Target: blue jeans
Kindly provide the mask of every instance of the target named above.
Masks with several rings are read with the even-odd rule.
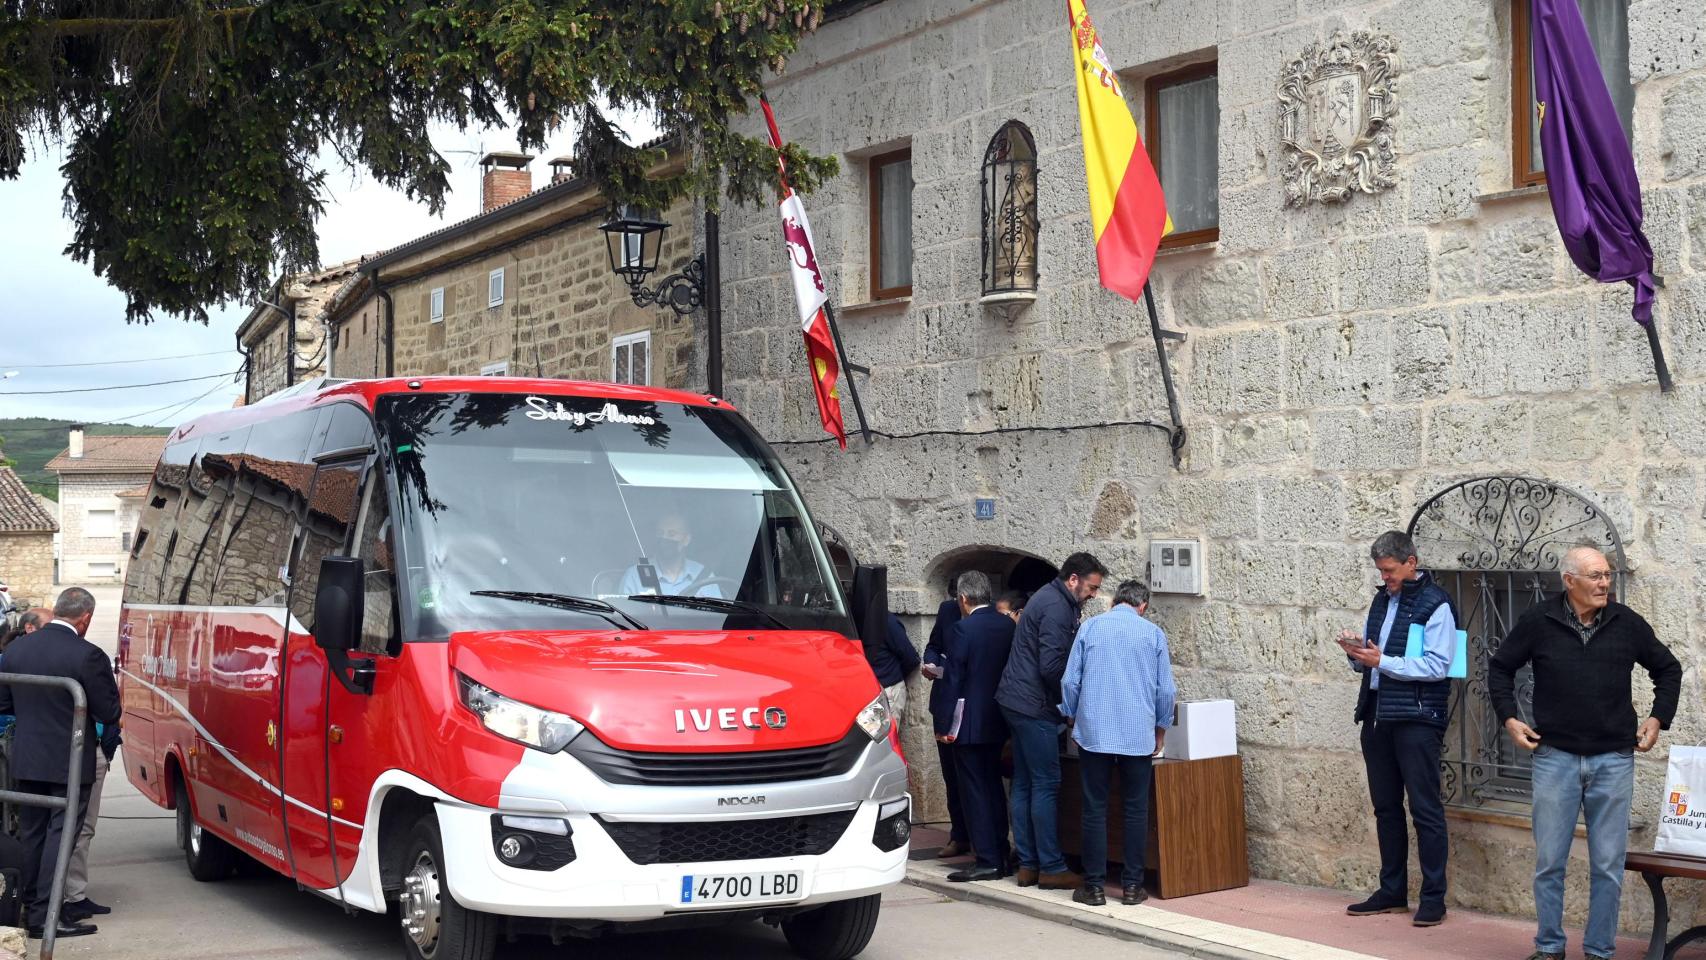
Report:
[[[1543,745],[1534,752],[1532,770],[1532,821],[1536,855],[1534,893],[1538,923],[1535,945],[1538,951],[1564,954],[1567,943],[1562,923],[1565,873],[1578,814],[1585,809],[1590,872],[1589,914],[1582,945],[1588,955],[1611,958],[1615,950],[1633,784],[1634,761],[1632,751],[1583,756]]]
[[[1046,873],[1065,872],[1067,867],[1059,842],[1057,803],[1061,776],[1058,739],[1063,723],[1019,714],[1003,707],[1002,712],[1010,729],[1013,743],[1014,774],[1010,797],[1014,841],[1020,866]]]
[[[1123,806],[1122,886],[1142,885],[1145,873],[1145,851],[1148,823],[1148,800],[1152,771],[1152,757],[1092,752],[1081,748],[1079,755],[1083,789],[1082,824],[1082,855],[1085,886],[1102,886],[1106,877],[1108,835],[1107,826],[1108,791],[1114,770],[1118,768]]]

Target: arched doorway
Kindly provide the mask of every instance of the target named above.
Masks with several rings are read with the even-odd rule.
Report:
[[[951,581],[965,570],[979,570],[989,576],[997,594],[1010,590],[1033,593],[1058,575],[1058,569],[1053,563],[1028,552],[992,545],[976,545],[957,548],[940,555],[927,566],[925,580],[943,598],[948,597]]]
[[[1457,483],[1431,496],[1413,516],[1408,529],[1423,565],[1454,598],[1460,629],[1468,633],[1468,679],[1454,689],[1449,728],[1442,756],[1442,790],[1447,805],[1527,815],[1531,802],[1531,754],[1514,746],[1504,734],[1488,694],[1488,663],[1515,621],[1532,606],[1556,597],[1563,590],[1560,571],[1564,554],[1577,545],[1595,545],[1605,554],[1614,573],[1613,595],[1623,595],[1629,569],[1618,531],[1600,507],[1577,492],[1547,480],[1518,476],[1487,476]],[[1532,670],[1526,667],[1516,675],[1518,710],[1525,722],[1534,723]]]

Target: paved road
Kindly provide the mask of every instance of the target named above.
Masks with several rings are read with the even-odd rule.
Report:
[[[124,958],[128,960],[200,960],[204,958],[288,958],[304,960],[362,960],[402,956],[395,919],[372,914],[350,915],[270,872],[260,869],[219,883],[198,883],[189,876],[175,843],[171,817],[137,793],[116,765],[104,791],[102,818],[92,852],[91,897],[115,907],[114,915],[100,919],[99,935],[61,941],[56,953],[59,958]],[[983,960],[1084,955],[1111,950],[1130,960],[1161,960],[1159,951],[986,906],[948,900],[915,887],[901,886],[887,894],[877,935],[862,956],[871,960],[917,960],[975,956]],[[792,957],[779,931],[755,923],[713,932],[639,935],[552,947],[544,938],[500,946],[500,960],[535,960],[550,957],[596,960],[685,954],[706,960],[785,960]],[[117,590],[101,590],[91,638],[112,651],[116,632]]]

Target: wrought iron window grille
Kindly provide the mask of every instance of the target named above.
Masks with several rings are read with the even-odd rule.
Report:
[[[1613,571],[1613,596],[1623,595],[1630,570],[1616,526],[1599,506],[1577,492],[1547,480],[1518,476],[1487,476],[1457,483],[1435,494],[1417,510],[1408,527],[1423,565],[1453,598],[1459,628],[1467,632],[1469,661],[1466,680],[1453,688],[1448,728],[1441,755],[1442,795],[1448,807],[1528,816],[1531,805],[1531,754],[1511,743],[1492,706],[1488,688],[1489,664],[1509,630],[1529,607],[1555,599],[1562,591],[1561,566],[1566,552],[1579,545],[1597,546],[1606,556]],[[1515,677],[1519,717],[1532,725],[1534,689],[1532,670],[1526,666]]]
[[[1011,119],[998,130],[986,149],[982,169],[982,290],[985,297],[1021,291],[1034,293],[1038,285],[1037,261],[1039,226],[1037,207],[1037,154],[1034,138],[1024,124]]]

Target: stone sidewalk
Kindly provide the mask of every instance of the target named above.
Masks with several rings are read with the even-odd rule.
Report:
[[[944,862],[926,857],[946,836],[922,827],[914,831],[914,859],[908,867],[908,882],[950,897],[984,903],[1110,936],[1161,948],[1181,956],[1233,960],[1525,960],[1533,950],[1534,924],[1529,920],[1452,909],[1445,923],[1435,928],[1414,928],[1408,916],[1396,915],[1356,918],[1345,915],[1344,906],[1353,899],[1341,891],[1304,887],[1258,880],[1245,888],[1170,900],[1152,897],[1141,907],[1119,905],[1117,888],[1111,888],[1108,906],[1090,907],[1072,902],[1070,892],[1017,887],[1012,880],[975,883],[948,883],[947,874],[969,863],[969,857]],[[1646,941],[1625,936],[1619,942],[1618,957],[1645,957]],[[1706,960],[1705,944],[1682,951],[1677,960]],[[1580,929],[1570,929],[1569,957],[1580,957]]]

